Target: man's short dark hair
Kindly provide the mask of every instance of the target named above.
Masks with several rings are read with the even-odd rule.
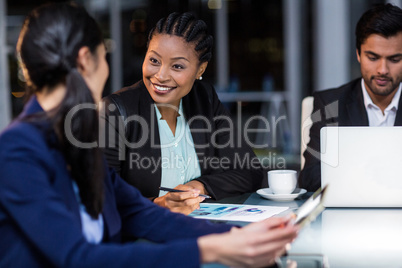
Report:
[[[402,9],[394,5],[390,4],[380,4],[382,5],[377,5],[365,12],[360,19],[357,24],[355,32],[356,40],[356,47],[360,55],[361,46],[371,34],[377,34],[383,36],[387,38],[395,35],[402,31]]]

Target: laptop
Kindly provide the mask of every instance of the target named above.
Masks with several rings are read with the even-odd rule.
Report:
[[[322,188],[328,184],[324,207],[402,207],[402,127],[323,127],[321,130],[321,182]]]

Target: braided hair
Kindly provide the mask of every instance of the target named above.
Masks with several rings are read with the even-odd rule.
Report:
[[[200,63],[209,62],[212,56],[213,37],[207,33],[207,26],[205,22],[201,20],[196,19],[194,15],[188,12],[181,14],[175,12],[164,18],[160,19],[157,23],[155,27],[151,29],[148,38],[148,45],[151,40],[155,34],[165,34],[178,36],[183,38],[186,42],[195,44],[195,50],[198,54]]]
[[[58,146],[65,157],[66,163],[72,177],[79,189],[79,195],[82,203],[91,217],[96,219],[101,212],[103,207],[104,191],[103,180],[105,171],[102,153],[99,147],[86,148],[72,143],[67,135],[66,130],[73,135],[75,139],[83,143],[97,142],[99,125],[98,115],[96,109],[80,109],[71,120],[71,125],[67,130],[65,126],[66,116],[71,109],[81,104],[94,103],[91,92],[77,68],[77,59],[79,50],[84,46],[88,47],[92,54],[96,56],[96,49],[103,41],[101,30],[95,21],[86,11],[83,7],[73,4],[61,3],[44,5],[34,10],[27,16],[20,34],[17,46],[21,66],[27,82],[27,97],[46,89],[50,93],[58,84],[65,84],[67,91],[62,101],[56,108],[51,111],[37,115],[33,120],[47,119],[51,124],[58,139]]]

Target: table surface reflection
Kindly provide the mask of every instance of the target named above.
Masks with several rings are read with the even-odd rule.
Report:
[[[381,268],[396,267],[402,267],[402,209],[394,208],[327,208],[322,213],[315,221],[301,230],[298,237],[293,244],[289,252],[289,258],[295,255],[297,259],[310,258],[322,259],[318,267],[359,267],[372,268],[377,267]],[[288,210],[280,214],[284,215],[296,210],[308,197],[312,193],[308,193],[299,199],[288,202],[280,202],[268,200],[261,197],[258,194],[254,193],[235,198],[220,200],[220,203],[238,203],[257,205],[282,206],[290,207]],[[306,265],[298,265],[297,268],[310,267],[311,262]],[[207,265],[205,267],[222,267],[224,266]],[[244,225],[248,223],[236,222],[236,224]]]

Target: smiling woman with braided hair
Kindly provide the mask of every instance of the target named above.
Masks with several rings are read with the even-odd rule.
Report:
[[[196,19],[193,14],[187,12],[182,14],[172,13],[168,16],[159,20],[156,25],[149,33],[148,48],[143,64],[143,80],[104,98],[107,126],[105,130],[105,153],[108,163],[129,183],[139,189],[144,196],[149,198],[159,205],[176,212],[187,214],[197,208],[204,199],[201,195],[209,195],[216,200],[249,192],[254,192],[262,186],[263,173],[259,161],[241,133],[237,129],[228,111],[219,100],[213,86],[201,80],[212,55],[213,37],[207,33],[207,26],[204,21]],[[184,192],[159,192],[159,186],[175,188]]]

